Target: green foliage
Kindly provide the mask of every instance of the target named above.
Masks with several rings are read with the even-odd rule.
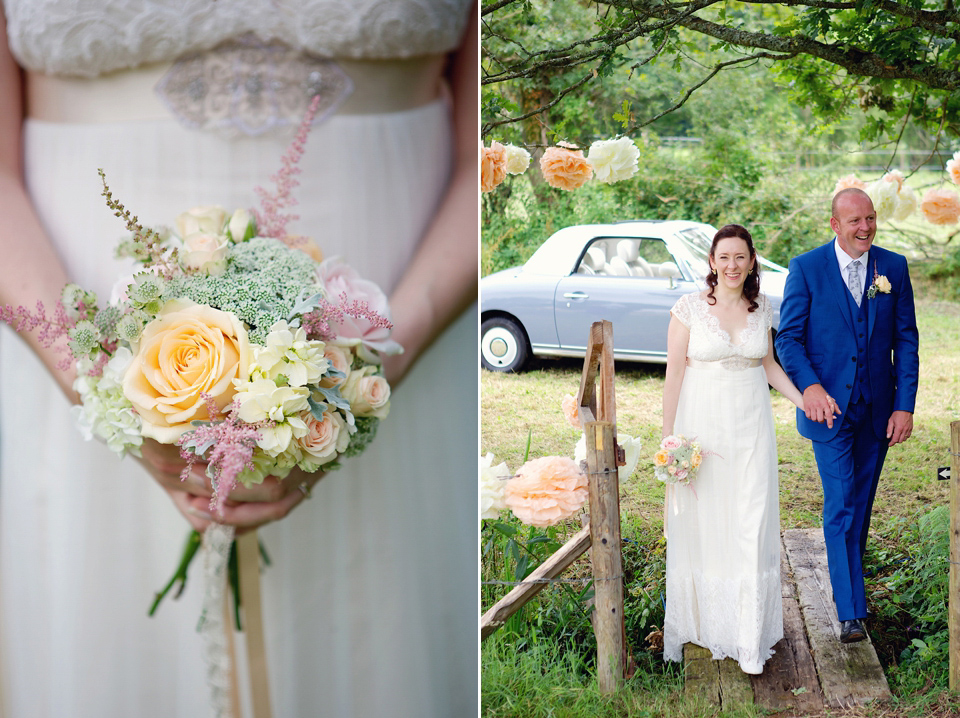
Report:
[[[949,585],[949,552],[950,518],[949,506],[942,505],[922,515],[914,523],[899,522],[896,551],[877,550],[872,557],[873,564],[890,562],[897,568],[880,582],[880,588],[874,594],[881,620],[896,627],[891,630],[900,633],[901,647],[899,655],[892,658],[899,663],[890,670],[889,676],[895,689],[902,694],[909,694],[931,686],[942,688],[947,686],[949,665],[947,616]]]

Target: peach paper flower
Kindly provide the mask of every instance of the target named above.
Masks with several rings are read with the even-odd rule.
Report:
[[[562,398],[562,410],[565,417],[568,422],[574,429],[581,430],[578,408],[576,397],[568,394]]]
[[[834,195],[843,189],[854,188],[864,190],[866,187],[865,183],[860,180],[854,175],[850,174],[839,179],[836,184],[833,193]]]
[[[946,171],[950,177],[951,181],[955,184],[960,185],[960,150],[953,155],[952,159],[948,160],[946,164]]]
[[[582,507],[588,498],[587,478],[572,459],[565,457],[543,457],[529,461],[520,468],[515,476],[506,482],[504,501],[507,507],[525,524],[541,527],[553,525],[571,516]]]
[[[884,175],[881,180],[896,184],[898,193],[902,189],[905,178],[899,170],[892,170]]]
[[[938,225],[956,224],[960,218],[960,197],[955,191],[943,189],[930,189],[924,195],[920,203],[920,208],[926,220],[933,224]]]
[[[503,182],[507,173],[507,153],[505,148],[501,143],[494,141],[489,148],[481,145],[481,192],[490,192]]]
[[[543,177],[551,187],[569,191],[577,189],[592,177],[593,169],[581,150],[573,149],[564,146],[551,147],[546,150],[540,160],[540,166]]]

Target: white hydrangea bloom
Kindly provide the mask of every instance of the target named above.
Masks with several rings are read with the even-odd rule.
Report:
[[[504,499],[504,491],[506,484],[506,478],[511,475],[504,461],[493,467],[494,454],[489,452],[480,459],[480,506],[482,519],[497,519],[501,511],[507,509]]]
[[[877,217],[878,222],[884,221],[892,219],[897,207],[898,195],[898,184],[895,182],[889,182],[881,179],[872,183],[866,187],[866,191],[872,200]]]
[[[505,145],[506,155],[506,170],[508,174],[516,175],[521,174],[528,169],[531,159],[530,153],[526,149],[511,144]]]
[[[594,142],[590,147],[587,159],[594,171],[595,177],[599,182],[610,183],[632,178],[638,169],[639,150],[631,138],[624,137],[616,140],[602,140]]]
[[[112,451],[122,454],[128,451],[139,457],[142,443],[140,416],[132,409],[131,404],[123,394],[121,382],[124,374],[132,359],[132,354],[128,348],[119,348],[105,366],[100,377],[88,376],[94,364],[85,358],[77,363],[78,376],[73,385],[81,398],[81,405],[72,408],[72,413],[85,440],[96,438],[103,440]]]

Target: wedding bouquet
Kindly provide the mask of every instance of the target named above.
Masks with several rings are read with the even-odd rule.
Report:
[[[0,317],[19,330],[36,330],[43,344],[51,347],[66,335],[70,357],[61,366],[75,363],[80,406],[74,408],[82,432],[88,439],[97,436],[116,452],[138,454],[144,438],[179,446],[185,462],[184,478],[196,461],[205,461],[213,490],[211,509],[219,512],[233,486],[259,484],[266,476],[286,477],[295,466],[306,472],[335,469],[339,459],[363,452],[390,409],[390,388],[381,372],[380,355],[401,350],[390,338],[387,299],[380,289],[337,258],[324,259],[315,242],[286,234],[287,216],[279,211],[293,202],[290,194],[312,113],[308,113],[276,177],[276,195],[260,189],[264,211],[239,210],[230,213],[218,206],[197,207],[177,216],[174,228],[145,229],[112,194],[101,171],[106,202],[132,233],[118,248],[118,256],[131,258],[140,268],[116,285],[110,303],[101,304],[97,296],[74,284],[67,285],[52,318],[39,303],[35,311],[7,306],[0,309]]]
[[[659,449],[654,456],[655,474],[657,479],[668,484],[690,485],[694,480],[703,458],[700,445],[696,442],[681,435],[671,435],[666,437],[661,441]]]

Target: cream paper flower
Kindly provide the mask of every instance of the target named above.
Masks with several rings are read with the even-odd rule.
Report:
[[[893,217],[894,221],[904,221],[915,212],[917,205],[917,198],[915,193],[910,187],[903,185],[898,194],[898,198]]]
[[[507,508],[504,499],[505,487],[510,473],[505,462],[493,466],[494,454],[489,452],[481,458],[479,467],[480,479],[480,519],[498,519],[501,511]]]
[[[883,180],[879,180],[867,186],[866,191],[873,203],[876,214],[877,221],[879,222],[891,219],[893,216],[897,207],[898,195],[898,186],[896,182],[888,182]]]
[[[624,137],[614,140],[602,140],[594,142],[589,149],[587,160],[592,167],[597,180],[604,183],[612,183],[628,179],[634,176],[638,170],[639,150],[631,138]]]
[[[531,160],[531,155],[526,149],[511,144],[505,145],[506,157],[506,173],[513,175],[523,174],[528,168]]]

